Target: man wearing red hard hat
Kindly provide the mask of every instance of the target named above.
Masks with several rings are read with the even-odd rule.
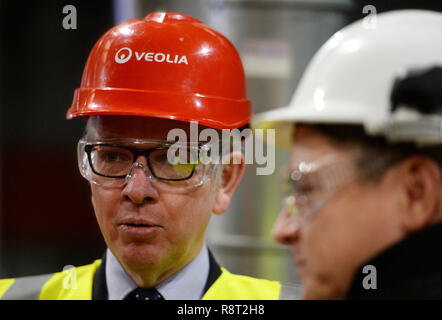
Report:
[[[270,281],[232,274],[219,266],[205,244],[206,229],[212,214],[222,214],[229,207],[231,199],[244,171],[244,158],[242,153],[228,152],[227,156],[239,160],[225,164],[210,162],[200,162],[185,164],[169,161],[168,154],[173,141],[168,140],[168,133],[175,128],[189,133],[189,123],[196,122],[203,128],[221,129],[237,129],[247,126],[251,117],[251,106],[246,97],[245,78],[239,55],[233,46],[225,37],[192,17],[173,13],[151,13],[142,20],[129,20],[111,29],[101,37],[92,50],[85,67],[80,88],[75,91],[73,103],[67,114],[67,118],[83,117],[87,120],[86,133],[78,144],[78,161],[81,174],[90,182],[93,207],[100,228],[108,248],[103,258],[87,265],[52,274],[23,278],[0,280],[0,299],[108,299],[112,300],[213,299],[291,299],[297,296],[296,288]],[[198,141],[186,140],[184,150],[202,152],[204,146]]]

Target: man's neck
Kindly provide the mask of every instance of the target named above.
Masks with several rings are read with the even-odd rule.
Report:
[[[191,255],[187,255],[182,257],[178,256],[172,256],[158,264],[154,266],[150,266],[138,268],[132,268],[132,267],[120,262],[125,270],[137,285],[138,287],[143,288],[150,288],[155,286],[173,275],[194,260],[196,256],[200,253],[204,245],[203,241],[193,252]]]
[[[109,299],[120,299],[128,292],[137,287],[156,287],[166,299],[200,299],[199,295],[203,293],[206,282],[209,272],[209,255],[207,247],[204,244],[202,248],[198,253],[196,257],[176,271],[149,286],[145,286],[143,281],[141,286],[135,280],[126,270],[108,248],[107,254],[106,271],[106,279],[108,283]]]

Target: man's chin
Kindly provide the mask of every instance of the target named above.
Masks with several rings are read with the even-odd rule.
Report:
[[[133,269],[146,269],[154,267],[162,260],[162,256],[161,251],[157,246],[151,244],[139,242],[132,242],[134,243],[127,244],[117,250],[116,254],[118,259],[123,265],[128,266]]]
[[[321,281],[313,276],[307,276],[305,275],[302,280],[303,285],[302,290],[302,299],[307,300],[332,300],[343,299],[345,298],[341,291],[330,282],[325,281]]]

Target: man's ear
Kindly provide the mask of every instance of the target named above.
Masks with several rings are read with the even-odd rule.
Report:
[[[407,233],[411,233],[416,231],[431,223],[432,219],[436,218],[435,214],[438,208],[440,194],[441,176],[439,166],[432,160],[426,157],[418,156],[413,156],[401,163],[399,169],[396,173],[400,182],[399,187],[400,197],[400,218],[403,229]]]
[[[245,162],[244,155],[240,152],[233,152],[225,157],[229,157],[229,163],[221,165],[222,166],[220,170],[222,170],[221,175],[219,178],[218,186],[216,190],[216,194],[215,203],[212,211],[216,214],[221,214],[225,212],[228,208],[230,204],[231,199],[233,196],[234,192],[239,184],[244,173],[245,167]]]

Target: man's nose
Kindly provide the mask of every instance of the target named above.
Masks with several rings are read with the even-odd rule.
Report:
[[[295,244],[299,237],[300,230],[299,219],[293,216],[289,211],[284,208],[281,212],[273,227],[273,236],[276,241],[281,244],[286,245],[291,245]]]
[[[148,170],[147,162],[144,156],[141,156],[136,159],[136,163],[137,163],[130,173],[131,176],[129,177],[126,185],[121,194],[127,199],[136,204],[140,204],[152,202],[156,202],[159,197],[158,191],[156,189],[153,185],[150,176],[153,174]]]

